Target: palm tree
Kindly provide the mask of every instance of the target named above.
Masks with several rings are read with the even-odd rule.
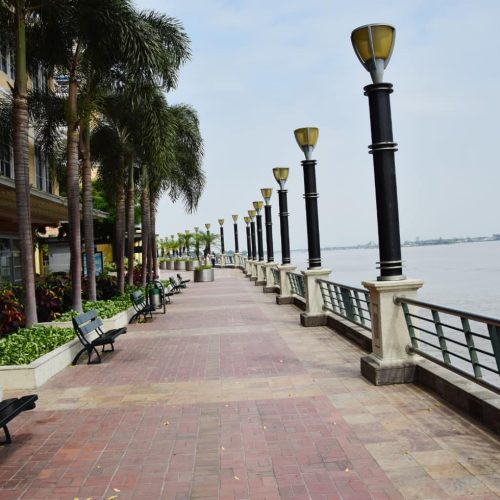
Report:
[[[9,40],[14,49],[15,59],[15,75],[13,89],[12,130],[16,203],[16,211],[21,259],[21,273],[24,291],[24,302],[25,322],[27,327],[32,326],[37,320],[35,289],[33,242],[30,205],[29,160],[29,141],[28,136],[29,124],[28,115],[27,86],[28,78],[26,52],[26,22],[28,17],[32,16],[31,2],[24,0],[0,0],[0,23],[8,29],[3,30],[2,37]]]
[[[91,188],[89,181],[90,159],[89,122],[99,85],[121,88],[124,83],[139,86],[146,81],[155,81],[167,89],[175,85],[179,66],[189,57],[188,39],[177,21],[154,13],[140,13],[135,10],[129,0],[63,0],[48,3],[40,32],[39,54],[46,64],[68,77],[67,110],[67,176],[68,214],[70,229],[71,273],[73,284],[73,308],[81,311],[81,245],[78,176],[78,158],[79,148],[83,158],[84,213],[87,243],[86,247],[89,275],[93,279],[93,255]]]
[[[206,232],[207,233],[200,233],[202,236],[202,241],[205,245],[204,256],[205,258],[210,254],[213,247],[219,248],[218,247],[219,236],[218,234]]]

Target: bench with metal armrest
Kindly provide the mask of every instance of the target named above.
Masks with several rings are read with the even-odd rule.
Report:
[[[177,274],[178,284],[180,286],[183,288],[186,288],[186,284],[190,282],[192,280],[188,279],[185,279],[183,280],[180,274]]]
[[[130,294],[130,298],[133,306],[136,312],[135,313],[130,320],[129,323],[131,323],[136,320],[142,315],[145,321],[147,318],[148,313],[152,320],[152,314],[157,308],[153,305],[147,303],[142,291],[136,291]]]
[[[0,445],[9,444],[12,442],[11,436],[7,426],[7,424],[23,411],[34,409],[36,406],[35,402],[37,401],[38,397],[37,395],[29,395],[17,398],[8,399],[0,402],[0,426],[3,430],[5,435],[5,441],[0,441]]]
[[[120,335],[126,333],[127,329],[125,327],[103,331],[102,327],[104,322],[97,316],[97,312],[93,310],[79,315],[72,319],[74,329],[76,334],[83,346],[74,359],[72,363],[74,366],[78,361],[79,357],[85,352],[89,355],[87,364],[101,363],[101,359],[96,347],[101,346],[104,353],[106,345],[111,345],[111,351],[114,351],[114,340]],[[93,362],[91,360],[92,351],[96,353],[98,360]],[[93,332],[97,333],[97,337],[90,341],[88,337]]]

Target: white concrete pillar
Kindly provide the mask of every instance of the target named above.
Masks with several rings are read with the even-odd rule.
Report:
[[[258,276],[257,273],[258,272],[257,267],[258,261],[256,261],[252,260],[251,265],[251,273],[250,280],[252,281],[256,281]]]
[[[265,286],[266,283],[265,268],[266,263],[260,260],[257,264],[257,275],[256,286]]]
[[[407,279],[399,281],[366,281],[362,283],[370,292],[371,315],[372,321],[372,354],[361,359],[361,374],[376,385],[380,385],[409,382],[414,381],[415,365],[419,357],[407,352],[407,346],[411,343],[403,311],[401,305],[394,302],[394,298],[398,295],[413,299],[417,299],[417,291],[423,286],[423,281],[415,279]]]
[[[320,326],[326,324],[326,316],[323,309],[323,300],[320,287],[316,280],[319,279],[328,280],[331,273],[331,269],[322,268],[317,269],[309,269],[302,272],[304,280],[306,307],[305,312],[301,314],[301,324],[304,326]]]
[[[235,253],[234,256],[234,266],[235,268],[239,268],[241,264],[240,255],[239,253]]]
[[[275,284],[274,280],[274,276],[271,269],[276,267],[276,263],[272,262],[267,262],[264,267],[265,273],[265,280],[266,282],[264,286],[264,290],[262,290],[266,293],[270,293],[275,292],[277,291],[277,287]]]
[[[280,292],[276,299],[277,304],[288,304],[292,303],[293,299],[291,291],[290,284],[287,274],[289,272],[293,272],[296,270],[296,266],[292,264],[278,264],[277,268],[280,275]]]

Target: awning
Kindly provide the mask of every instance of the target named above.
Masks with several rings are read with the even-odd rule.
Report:
[[[58,225],[61,221],[68,221],[67,202],[66,198],[55,195],[36,189],[32,187],[30,191],[31,217],[33,225]],[[10,227],[17,225],[15,185],[14,180],[6,177],[0,177],[0,224]],[[107,217],[108,213],[98,210],[93,210],[94,218],[102,219]]]

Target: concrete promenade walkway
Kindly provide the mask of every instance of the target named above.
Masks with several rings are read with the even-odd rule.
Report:
[[[304,328],[299,325],[299,312],[293,305],[276,306],[274,294],[264,294],[236,270],[217,270],[215,283],[192,284],[172,301],[166,315],[157,314],[153,322],[130,326],[128,334],[118,339],[115,352],[104,356],[102,365],[69,367],[40,388],[37,411],[24,413],[10,424],[14,444],[0,448],[0,500],[13,499],[186,499],[264,499],[466,498],[491,499],[500,497],[500,442],[491,434],[459,414],[429,393],[413,385],[374,387],[359,375],[360,350],[325,327]]]

